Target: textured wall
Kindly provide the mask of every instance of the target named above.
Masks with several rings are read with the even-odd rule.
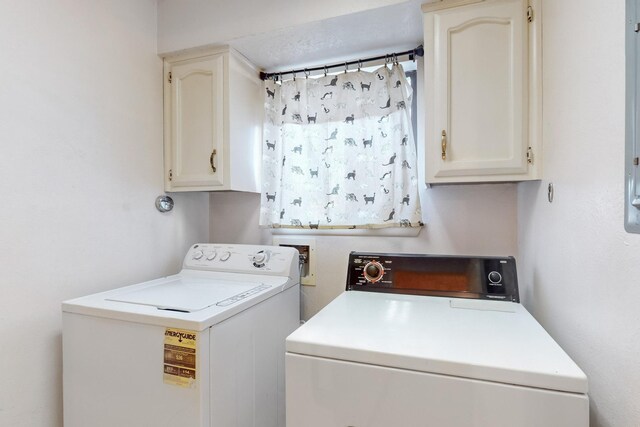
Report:
[[[518,229],[520,272],[525,304],[588,375],[591,389],[591,425],[601,427],[634,427],[640,425],[640,366],[636,360],[640,350],[640,320],[638,305],[640,298],[640,235],[625,234],[623,226],[624,172],[624,69],[624,2],[565,0],[544,2],[543,31],[545,180],[540,183],[521,184],[518,190]],[[547,184],[551,181],[555,186],[555,201],[550,205],[546,199]]]
[[[82,2],[67,0],[53,2],[43,0],[23,2],[0,1],[0,49],[3,59],[0,93],[0,194],[3,206],[0,212],[0,322],[2,379],[0,383],[0,426],[62,426],[61,341],[61,300],[176,272],[190,243],[208,239],[208,198],[205,193],[175,196],[176,209],[165,216],[155,210],[154,198],[162,192],[162,64],[156,53],[156,5],[154,0],[119,0]]]
[[[322,1],[312,0],[274,0],[270,1],[258,0],[245,0],[238,2],[199,0],[158,0],[158,52],[165,53],[221,42],[256,34],[273,32],[279,30],[343,15],[405,2],[407,0],[326,0]]]

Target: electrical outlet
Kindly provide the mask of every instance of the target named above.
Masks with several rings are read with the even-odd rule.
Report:
[[[304,264],[303,263],[300,281],[301,285],[310,286],[316,286],[316,257],[315,238],[292,236],[273,236],[273,245],[292,247],[298,250],[299,254],[306,257]]]

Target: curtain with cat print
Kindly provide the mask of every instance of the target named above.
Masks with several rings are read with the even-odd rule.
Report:
[[[265,120],[263,130],[263,174],[260,219],[260,225],[269,227],[308,228],[355,228],[416,227],[422,225],[418,188],[416,152],[408,109],[412,92],[401,65],[395,63],[390,67],[384,66],[373,72],[358,71],[314,78],[299,78],[278,83],[271,80],[265,82]]]

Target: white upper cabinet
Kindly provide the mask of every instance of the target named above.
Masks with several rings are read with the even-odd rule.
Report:
[[[540,59],[539,44],[540,24],[536,5],[525,0],[446,0],[436,3],[423,5],[425,34],[426,160],[426,182],[431,183],[446,183],[540,180],[541,166],[541,149],[539,128],[540,104]]]
[[[260,146],[262,92],[259,72],[242,57],[233,50],[227,49],[176,57],[165,58],[165,75],[165,191],[206,191],[229,190],[259,192],[258,181]]]

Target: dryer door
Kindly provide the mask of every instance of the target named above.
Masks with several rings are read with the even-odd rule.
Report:
[[[538,426],[588,427],[588,397],[583,394],[559,392],[456,377],[418,372],[386,367],[286,353],[286,427],[316,427],[339,426],[364,427],[387,427],[391,426],[418,427],[432,426],[447,427],[489,426],[493,427]]]

